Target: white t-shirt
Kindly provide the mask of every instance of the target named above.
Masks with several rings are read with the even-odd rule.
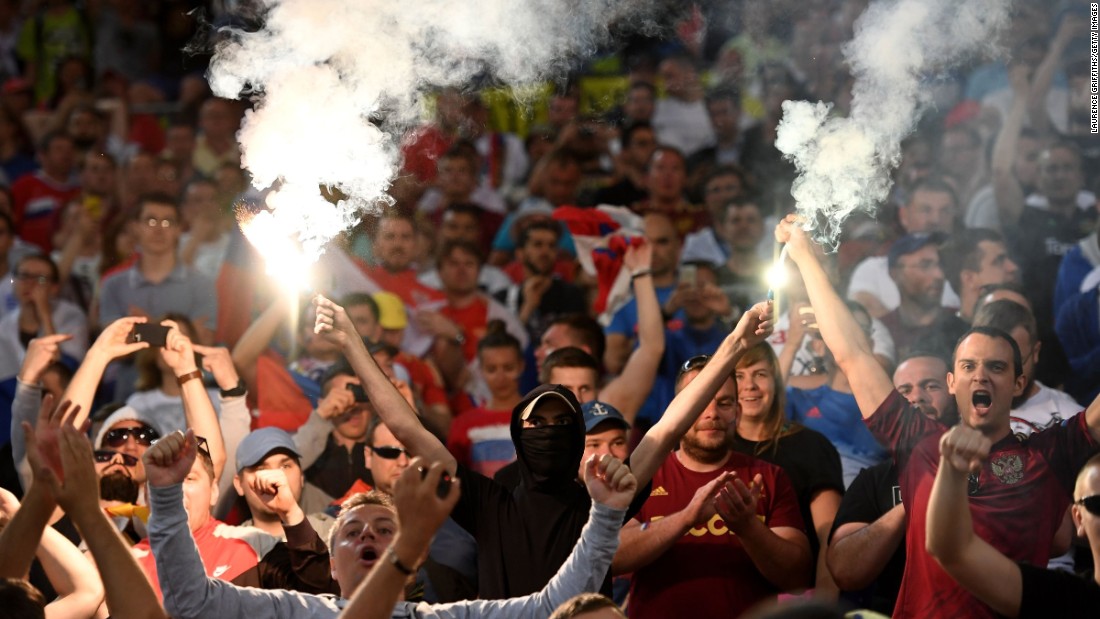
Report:
[[[1010,414],[1010,425],[1013,432],[1028,435],[1058,424],[1085,409],[1065,392],[1044,385],[1038,381],[1034,382],[1040,388],[1037,393],[1018,407],[1013,409]]]
[[[889,274],[888,258],[884,256],[872,256],[861,262],[853,271],[847,295],[849,299],[856,300],[856,294],[860,292],[866,292],[878,299],[888,311],[894,311],[900,304],[900,293],[895,282],[891,278]],[[942,307],[955,308],[960,307],[960,299],[952,288],[949,282],[945,282],[941,303]]]
[[[687,157],[715,143],[716,138],[703,100],[688,102],[668,97],[657,101],[652,121],[658,143],[662,145],[675,147]]]

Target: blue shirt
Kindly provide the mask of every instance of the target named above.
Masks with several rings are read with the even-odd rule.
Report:
[[[697,330],[687,325],[676,331],[666,329],[666,346],[652,390],[640,410],[637,417],[643,426],[651,426],[657,422],[675,395],[675,381],[682,363],[695,356],[705,354],[713,354],[727,335],[727,330],[721,322],[717,321],[709,329]]]
[[[632,338],[636,336],[638,321],[637,303],[635,298],[630,298],[614,315],[610,323],[605,329],[605,335],[617,334]],[[676,288],[676,284],[665,287],[656,287],[657,302],[663,307]],[[679,330],[686,320],[682,307],[672,316],[667,325],[670,330]]]
[[[825,385],[812,390],[802,390],[788,386],[786,413],[788,418],[822,434],[835,446],[840,456],[846,488],[861,469],[883,462],[889,455],[886,449],[878,443],[867,427],[853,395],[839,392]]]

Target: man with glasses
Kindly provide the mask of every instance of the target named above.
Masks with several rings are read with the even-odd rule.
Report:
[[[171,196],[159,194],[150,194],[142,198],[137,219],[139,254],[134,266],[109,276],[101,283],[99,325],[104,326],[123,316],[159,316],[171,313],[179,313],[188,316],[199,330],[197,342],[208,345],[210,338],[204,335],[213,332],[217,315],[217,305],[213,282],[179,260],[177,252],[182,229],[179,205]]]
[[[88,348],[87,318],[82,310],[74,304],[58,297],[59,289],[57,266],[48,257],[36,255],[22,257],[15,265],[13,291],[18,306],[0,320],[0,379],[10,378],[18,372],[30,341],[36,338],[66,333],[69,338],[60,343],[60,353],[74,361],[81,359]]]
[[[927,530],[928,550],[948,574],[967,590],[1002,616],[1026,618],[1036,617],[1094,618],[1100,605],[1100,570],[1095,570],[1087,580],[1069,573],[1044,569],[1009,557],[975,533],[968,496],[972,471],[984,467],[994,445],[983,433],[965,426],[956,426],[940,439],[940,461],[929,504]],[[1100,565],[1100,456],[1093,456],[1076,477],[1071,512],[1077,535],[1087,539],[1094,566]]]

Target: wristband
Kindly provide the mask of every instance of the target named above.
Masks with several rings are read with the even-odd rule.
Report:
[[[416,571],[401,562],[392,546],[385,551],[388,555],[388,562],[396,569],[407,576],[413,575]]]
[[[645,269],[630,273],[632,281],[642,277],[651,276],[653,271],[650,269]]]
[[[237,397],[245,395],[247,391],[246,385],[243,379],[239,379],[238,384],[233,388],[226,390],[220,390],[220,396],[223,398]]]
[[[193,379],[201,379],[202,375],[202,371],[197,369],[177,377],[177,381],[178,385],[182,387],[186,383]]]

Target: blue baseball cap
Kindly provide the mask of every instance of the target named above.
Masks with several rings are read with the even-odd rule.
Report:
[[[256,430],[247,435],[239,444],[236,453],[236,469],[238,474],[245,468],[258,465],[273,451],[282,450],[291,454],[297,458],[301,458],[290,434],[278,427],[264,427]]]
[[[583,404],[581,408],[585,423],[585,429],[586,433],[590,432],[597,426],[605,422],[611,422],[622,427],[624,429],[630,429],[630,425],[621,413],[613,406],[605,402],[596,401],[592,401]]]
[[[927,246],[932,245],[938,247],[942,245],[948,238],[945,234],[938,232],[930,233],[914,233],[908,234],[896,240],[892,245],[888,253],[888,267],[893,268],[897,266],[899,259],[903,256],[913,253]]]

